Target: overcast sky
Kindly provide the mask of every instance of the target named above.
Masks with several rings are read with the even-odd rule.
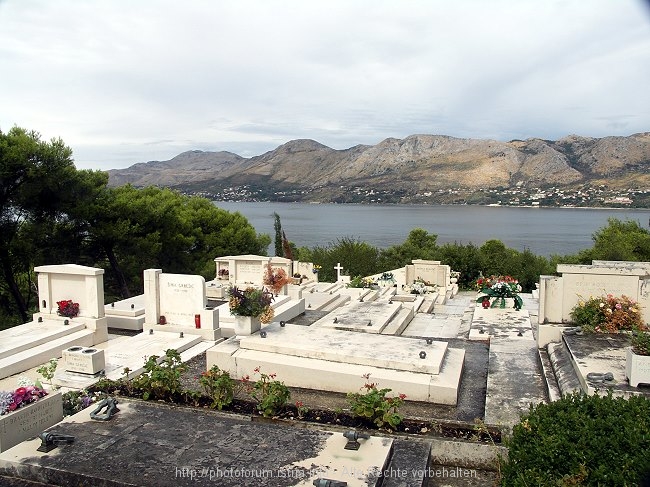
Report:
[[[555,140],[569,134],[598,137],[650,131],[650,9],[644,0],[285,0],[208,0],[160,1],[138,0],[0,0],[0,130],[5,132],[15,125],[40,132],[44,138],[61,137],[73,150],[77,168],[108,169],[126,167],[139,162],[168,159],[186,150],[231,151],[246,157],[262,154],[292,139],[310,138],[337,149],[420,133],[506,140],[536,137]]]

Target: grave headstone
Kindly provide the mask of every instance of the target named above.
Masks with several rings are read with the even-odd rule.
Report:
[[[219,327],[219,313],[217,309],[206,307],[207,301],[205,282],[202,276],[179,274],[168,274],[159,269],[149,269],[144,271],[145,311],[145,323],[144,328],[165,331],[185,332],[200,335],[207,340],[215,340],[221,337]]]
[[[543,346],[552,341],[559,341],[561,329],[556,324],[568,325],[571,321],[571,311],[579,301],[610,294],[617,296],[625,295],[639,303],[644,322],[650,322],[650,263],[595,261],[590,265],[559,264],[556,271],[562,276],[540,276],[539,291],[539,311],[538,316],[539,346]]]
[[[107,340],[107,321],[105,317],[104,300],[103,269],[95,268],[73,264],[38,266],[34,268],[38,276],[39,312],[34,315],[35,321],[38,317],[63,321],[67,318],[57,315],[58,308],[57,301],[71,300],[79,305],[78,315],[71,319],[83,322],[86,328],[94,331],[94,343],[99,343]]]

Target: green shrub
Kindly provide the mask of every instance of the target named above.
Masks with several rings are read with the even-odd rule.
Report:
[[[399,408],[403,405],[406,395],[400,394],[394,397],[386,397],[386,394],[392,390],[388,388],[378,389],[376,383],[366,383],[363,387],[365,393],[348,393],[347,396],[351,411],[354,416],[365,418],[373,423],[379,428],[386,426],[394,429],[402,422],[403,418],[398,412]],[[366,375],[365,378],[368,379],[370,375]]]
[[[169,348],[159,364],[158,361],[159,357],[155,355],[150,356],[144,366],[145,371],[133,381],[134,387],[142,391],[142,396],[144,400],[153,399],[159,399],[164,400],[173,398],[184,391],[180,379],[187,366],[183,364],[179,353],[175,350]]]
[[[565,486],[572,485],[615,486],[636,486],[641,478],[650,472],[650,401],[642,396],[634,396],[629,399],[619,397],[590,395],[576,393],[549,404],[540,404],[532,408],[513,429],[513,436],[506,442],[509,449],[508,460],[501,461],[502,486]]]
[[[275,380],[276,373],[267,374],[260,371],[260,366],[253,371],[260,374],[260,378],[253,385],[252,397],[257,403],[257,410],[265,417],[272,417],[278,415],[281,410],[285,407],[290,397],[290,392],[287,386],[282,382]]]
[[[238,383],[235,379],[233,379],[227,371],[222,371],[218,366],[214,365],[210,370],[203,373],[199,378],[199,382],[208,396],[212,399],[212,407],[220,410],[225,406],[230,405],[233,401]]]
[[[638,330],[644,328],[640,309],[638,303],[634,300],[624,295],[617,297],[611,294],[607,294],[599,297],[591,297],[586,301],[580,300],[571,311],[570,316],[576,326],[580,326],[585,332],[602,333],[617,333],[622,330]]]
[[[634,331],[632,336],[631,343],[633,351],[636,355],[650,356],[650,331]]]

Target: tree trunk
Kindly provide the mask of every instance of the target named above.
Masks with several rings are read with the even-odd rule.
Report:
[[[119,265],[112,246],[108,245],[103,245],[106,254],[119,286],[122,298],[125,299],[131,297],[129,289],[124,276]]]
[[[0,249],[0,260],[2,263],[2,272],[6,281],[19,313],[21,319],[24,324],[28,321],[27,306],[24,297],[21,293],[15,278],[13,270],[11,266],[8,252],[6,248],[2,247]]]

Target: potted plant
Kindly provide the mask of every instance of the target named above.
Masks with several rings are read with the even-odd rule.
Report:
[[[218,272],[218,279],[221,280],[228,280],[229,278],[229,270],[225,268],[221,268]]]
[[[268,323],[273,319],[274,311],[271,305],[274,295],[265,289],[250,287],[243,290],[234,286],[229,288],[228,292],[229,298],[229,307],[231,314],[235,316],[235,333],[238,335],[249,335],[261,328],[261,323]]]
[[[630,386],[637,387],[639,383],[650,384],[650,332],[646,326],[645,328],[633,331],[631,341],[631,345],[626,352],[626,377],[629,381]]]

